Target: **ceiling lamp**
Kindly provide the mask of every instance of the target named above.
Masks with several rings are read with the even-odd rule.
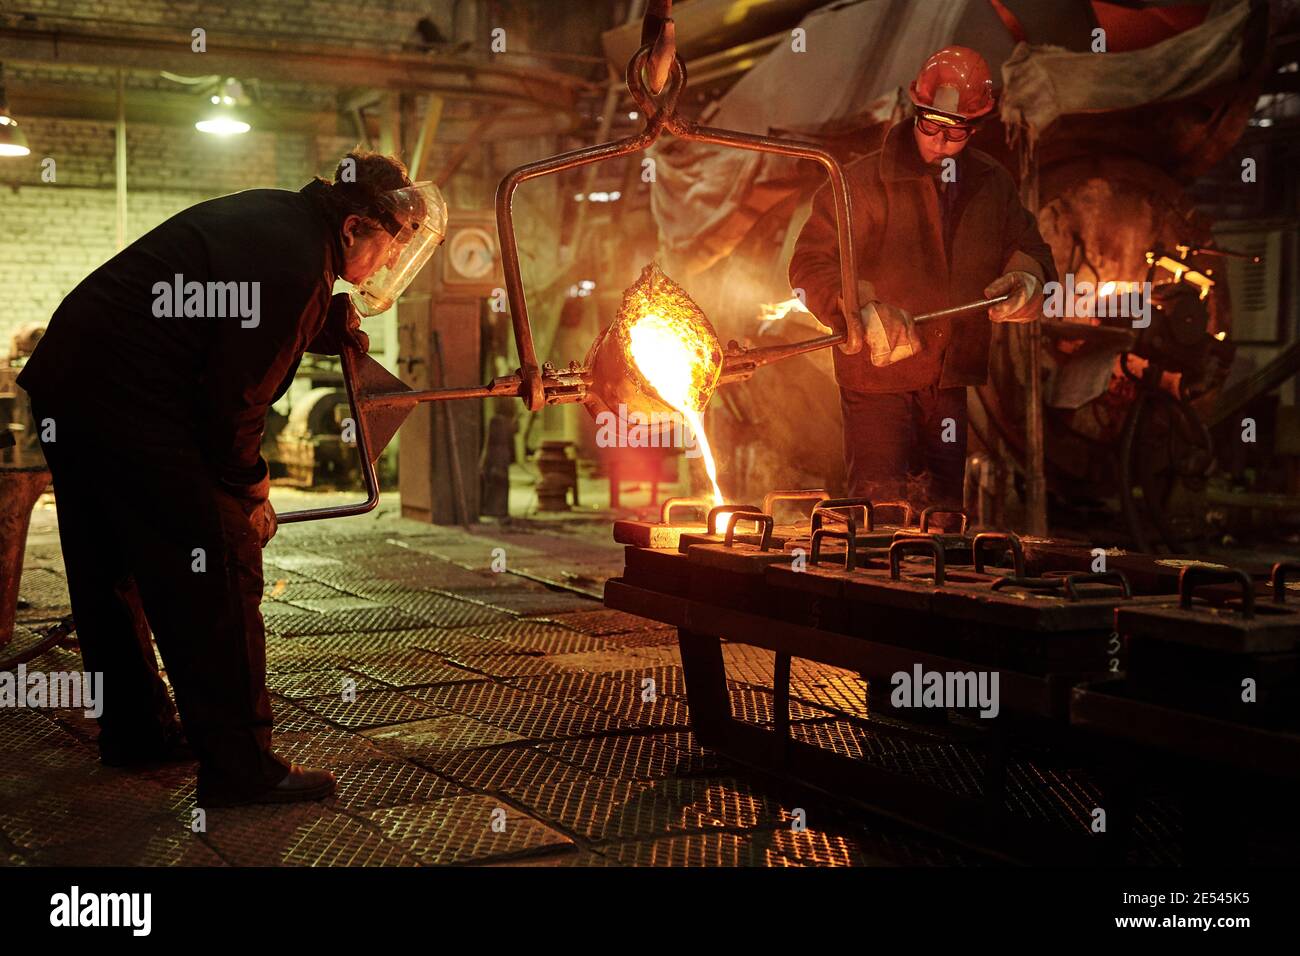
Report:
[[[0,64],[0,157],[20,157],[28,155],[30,151],[25,135],[10,114],[3,78],[3,64]]]
[[[241,84],[237,80],[228,79],[222,86],[219,92],[210,97],[211,109],[204,117],[195,123],[196,129],[205,133],[222,136],[226,136],[247,133],[251,128],[250,124],[244,119],[239,106],[244,97]]]

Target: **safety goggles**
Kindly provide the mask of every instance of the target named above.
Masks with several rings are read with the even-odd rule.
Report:
[[[916,117],[916,126],[921,133],[928,136],[942,134],[947,141],[954,142],[965,141],[978,129],[978,123],[961,122],[945,114],[922,110],[918,110]]]
[[[370,276],[356,285],[350,295],[360,315],[373,316],[386,311],[393,306],[445,237],[448,214],[447,205],[436,185],[430,182],[423,182],[384,194],[383,207],[376,219],[392,238],[386,262]]]

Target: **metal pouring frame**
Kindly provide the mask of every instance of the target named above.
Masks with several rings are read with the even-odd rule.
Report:
[[[847,314],[858,314],[855,252],[851,233],[852,209],[843,168],[832,154],[814,144],[700,125],[676,115],[676,105],[688,78],[685,63],[674,53],[665,89],[655,98],[647,87],[642,73],[654,53],[653,44],[645,44],[630,58],[624,75],[628,89],[646,119],[642,130],[635,135],[564,153],[514,168],[499,183],[496,198],[496,213],[506,290],[520,366],[515,375],[497,377],[487,385],[412,390],[362,352],[343,350],[343,378],[355,418],[357,442],[367,496],[364,502],[287,512],[277,516],[280,524],[366,514],[380,502],[374,462],[414,405],[439,401],[519,396],[531,412],[549,405],[584,402],[590,382],[589,372],[573,361],[565,370],[538,361],[523,284],[512,210],[513,193],[522,182],[647,150],[666,131],[679,139],[815,161],[825,169],[831,185],[836,221],[843,304]],[[752,349],[728,349],[720,383],[747,379],[757,367],[787,357],[847,343],[856,351],[862,344],[858,330],[851,324],[853,342],[847,334],[826,335],[799,343]]]

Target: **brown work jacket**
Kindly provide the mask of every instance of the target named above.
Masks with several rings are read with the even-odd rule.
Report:
[[[1012,268],[1035,273],[1045,282],[1056,278],[1051,251],[1039,233],[1034,217],[1022,207],[1014,180],[1004,167],[986,154],[968,147],[959,156],[951,244],[945,244],[934,172],[924,165],[914,140],[912,120],[907,119],[891,128],[881,148],[846,165],[858,278],[873,283],[876,298],[917,315],[984,298],[983,290],[995,279]],[[924,346],[920,354],[886,367],[873,367],[867,346],[852,357],[834,349],[835,375],[841,388],[866,392],[908,391],[929,386],[950,387],[983,384],[987,378],[991,324],[985,311],[962,317],[922,323],[917,327]],[[811,214],[797,241],[789,270],[792,289],[802,289],[807,307],[824,324],[841,333],[846,325],[838,301],[842,291],[832,193],[827,183],[814,196]]]

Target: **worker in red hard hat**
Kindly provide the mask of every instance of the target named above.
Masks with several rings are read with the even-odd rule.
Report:
[[[930,56],[909,88],[913,114],[891,127],[881,148],[846,165],[861,312],[848,317],[843,311],[835,213],[828,187],[814,195],[811,214],[798,239],[790,266],[790,280],[814,315],[855,342],[886,337],[852,354],[840,349],[833,355],[841,399],[849,493],[878,500],[905,498],[917,506],[961,507],[967,442],[966,388],[987,381],[991,326],[978,315],[914,323],[911,316],[1006,294],[1011,298],[987,311],[991,321],[1031,322],[1041,310],[1043,285],[1056,276],[1051,252],[1038,231],[1034,216],[1021,205],[1015,180],[1003,166],[968,142],[993,111],[995,99],[988,66],[977,51],[951,45]]]

